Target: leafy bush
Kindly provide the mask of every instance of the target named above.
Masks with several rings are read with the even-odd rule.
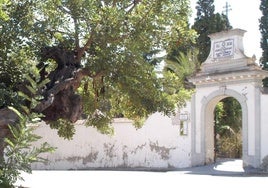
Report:
[[[52,147],[46,142],[40,145],[40,147],[32,147],[32,143],[35,142],[41,138],[40,136],[33,134],[33,127],[26,126],[26,118],[20,114],[20,113],[13,109],[18,115],[20,119],[19,123],[9,127],[11,134],[11,136],[5,139],[6,146],[5,151],[5,155],[0,158],[0,187],[13,187],[17,180],[24,180],[21,176],[21,172],[31,173],[31,163],[36,162],[45,162],[46,160],[38,155],[42,154],[40,153],[52,152],[55,148]]]
[[[72,139],[74,134],[75,134],[75,127],[74,127],[75,125],[69,121],[64,119],[58,119],[57,121],[51,122],[50,123],[50,128],[52,129],[56,129],[58,133],[58,136],[63,137],[65,139],[70,140]]]

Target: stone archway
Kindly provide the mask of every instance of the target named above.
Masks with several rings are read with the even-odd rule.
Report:
[[[266,101],[268,97],[264,97],[262,85],[262,80],[268,76],[268,72],[262,70],[255,62],[256,59],[245,56],[244,52],[243,41],[244,30],[239,29],[235,29],[210,35],[211,41],[211,48],[210,53],[207,59],[201,66],[201,70],[193,77],[189,80],[196,86],[196,92],[193,96],[191,105],[192,129],[192,166],[214,162],[214,132],[213,128],[214,124],[214,116],[213,112],[217,103],[221,100],[227,97],[233,97],[240,103],[242,111],[242,140],[243,144],[242,155],[244,169],[259,168],[263,157],[267,153],[263,142],[267,140],[263,136],[261,130],[268,132],[265,126],[266,120],[263,115],[264,106],[261,100]]]
[[[246,148],[249,146],[247,146],[248,134],[248,108],[246,102],[246,97],[235,91],[230,89],[222,89],[213,92],[205,98],[202,101],[202,116],[201,114],[202,121],[201,119],[202,124],[201,126],[204,131],[203,132],[205,140],[203,148],[204,147],[203,151],[205,152],[205,164],[209,164],[214,162],[215,153],[214,150],[215,146],[214,145],[214,110],[218,102],[227,97],[232,97],[238,101],[240,103],[242,111],[242,133],[243,137],[242,139],[243,147],[242,145],[243,151],[242,156],[246,156],[247,152]]]

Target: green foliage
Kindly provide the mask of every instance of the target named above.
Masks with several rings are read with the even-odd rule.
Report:
[[[189,77],[196,73],[199,69],[200,64],[197,60],[197,51],[193,50],[194,51],[189,51],[185,54],[184,52],[180,52],[178,56],[175,56],[165,61],[165,66],[163,72],[163,80],[162,78],[163,89],[165,97],[169,103],[175,105],[176,103],[175,108],[180,108],[184,106],[185,106],[185,104],[186,100],[190,100],[193,90],[193,85],[190,84],[188,80]]]
[[[50,126],[52,129],[56,129],[58,130],[58,134],[59,136],[64,138],[65,139],[71,140],[72,139],[74,134],[75,134],[75,128],[74,124],[67,120],[61,119],[56,120],[58,121],[52,122],[51,121]]]
[[[1,0],[0,3],[0,19],[4,20],[8,20],[9,18],[4,9],[5,9],[5,7],[11,2],[8,0]]]
[[[36,46],[32,45],[30,35],[32,32],[31,24],[32,20],[31,21],[33,10],[30,1],[12,1],[12,3],[9,1],[1,1],[8,19],[0,19],[0,32],[1,36],[0,43],[0,79],[1,89],[4,94],[4,98],[0,98],[0,107],[14,106],[15,108],[19,108],[24,102],[22,98],[17,94],[19,89],[26,86],[23,85],[25,79],[25,75],[30,75],[33,71],[32,67],[36,66],[37,60],[35,56]],[[11,94],[8,96],[7,94]]]
[[[102,113],[101,111],[97,110],[93,113],[93,114],[88,116],[86,124],[86,126],[89,126],[96,127],[98,131],[99,131],[104,134],[114,135],[114,130],[112,126],[110,126],[112,119],[112,117],[109,117]]]
[[[14,92],[11,88],[5,87],[7,86],[3,83],[0,83],[0,108],[2,107],[11,106],[15,106],[21,102],[17,92]]]
[[[226,126],[222,124],[224,123],[222,122],[225,117],[224,108],[224,103],[222,102],[220,102],[216,105],[214,113],[215,117],[215,128],[216,134],[220,133],[222,129],[221,126]]]
[[[226,98],[221,101],[223,104],[223,113],[219,122],[220,125],[227,125],[231,127],[235,132],[239,132],[241,128],[242,122],[242,111],[240,103],[235,99],[230,97],[229,97],[227,98]]]
[[[8,102],[0,102],[4,105],[16,104],[25,106],[29,105],[32,110],[44,97],[42,91],[47,88],[43,87],[47,80],[41,83],[32,67],[43,61],[40,57],[40,48],[44,46],[56,46],[75,51],[84,47],[85,51],[78,60],[82,69],[86,69],[89,73],[82,81],[77,92],[82,95],[84,114],[88,116],[88,123],[105,133],[113,133],[111,127],[107,126],[113,118],[122,115],[135,121],[135,126],[140,127],[144,119],[154,112],[162,112],[167,115],[172,114],[177,103],[181,104],[185,102],[186,91],[182,88],[171,94],[165,91],[178,87],[174,84],[167,89],[166,82],[175,80],[181,86],[181,79],[165,74],[160,78],[155,67],[159,64],[159,59],[153,57],[157,52],[164,51],[170,52],[180,45],[185,45],[193,41],[195,32],[189,28],[188,20],[190,15],[189,0],[172,1],[168,0],[145,0],[140,2],[124,0],[118,1],[74,0],[63,1],[59,0],[35,1],[22,0],[13,2],[4,7],[9,19],[0,19],[1,30],[0,49],[0,79],[6,88],[4,94]],[[50,126],[58,129],[60,135],[65,136],[69,139],[74,133],[74,127],[71,123],[61,119]],[[23,83],[27,79],[27,91],[16,93],[19,83]],[[51,73],[55,68],[55,62],[50,59],[44,62]],[[8,93],[18,96],[19,102],[15,97],[7,98]],[[96,111],[100,112],[105,116],[95,116]],[[31,110],[26,114],[30,115]]]
[[[39,70],[34,66],[33,65],[30,69],[30,75],[26,74],[24,75],[25,83],[27,85],[23,85],[23,89],[17,92],[17,94],[20,99],[20,103],[17,104],[20,105],[16,108],[20,110],[21,114],[22,113],[26,116],[27,116],[30,121],[40,121],[43,116],[42,114],[38,114],[32,111],[40,102],[40,101],[45,97],[41,95],[41,92],[45,86],[49,81],[49,79],[45,79],[41,82],[40,79]]]
[[[39,72],[36,67],[32,66],[29,70],[29,75],[25,74],[21,76],[26,80],[27,80],[26,85],[23,85],[24,91],[15,92],[10,89],[12,88],[2,87],[1,90],[2,90],[1,94],[4,98],[3,99],[4,103],[1,104],[2,107],[11,106],[14,106],[9,108],[15,112],[19,118],[19,121],[13,124],[8,126],[11,134],[4,138],[5,145],[6,145],[5,149],[4,156],[0,156],[0,185],[4,187],[14,187],[14,183],[19,179],[21,179],[21,173],[24,172],[31,173],[31,163],[36,162],[43,162],[46,160],[39,156],[41,153],[51,152],[55,149],[51,147],[46,142],[42,144],[38,147],[34,147],[30,146],[35,142],[38,141],[41,137],[37,135],[33,134],[34,128],[26,125],[30,122],[34,123],[41,120],[42,115],[31,112],[38,104],[42,97],[39,93],[43,88],[48,81],[46,80],[39,82],[40,79]],[[18,110],[14,109],[15,106]],[[2,83],[3,86],[6,84]],[[2,97],[1,100],[2,103]]]
[[[39,154],[51,152],[55,149],[51,147],[46,143],[41,144],[39,148],[31,147],[31,144],[42,138],[32,133],[35,128],[25,125],[30,122],[35,122],[36,120],[40,120],[41,115],[30,112],[38,103],[38,101],[43,98],[38,93],[44,86],[48,82],[46,79],[42,82],[38,83],[39,77],[39,73],[37,69],[33,66],[29,69],[31,76],[26,74],[21,76],[26,80],[28,84],[24,85],[24,92],[15,92],[11,90],[13,82],[9,87],[10,88],[4,87],[1,88],[3,97],[2,99],[4,103],[1,104],[2,107],[13,106],[11,109],[16,112],[19,118],[19,122],[9,126],[11,134],[10,136],[5,138],[6,147],[5,148],[5,157],[1,156],[0,184],[0,185],[8,187],[12,187],[17,180],[21,178],[21,172],[31,173],[31,169],[30,165],[34,162],[44,162],[43,158],[39,157]],[[17,111],[14,107],[15,107],[21,111],[21,113]],[[3,82],[2,84],[4,86],[6,85]]]
[[[118,84],[113,83],[113,87],[107,87],[101,84],[98,89],[105,88],[105,93],[97,98],[94,98],[94,89],[90,82],[92,80],[86,80],[85,79],[78,92],[83,96],[84,112],[88,117],[87,124],[95,127],[102,132],[113,134],[112,127],[109,126],[113,118],[120,115],[133,120],[137,129],[141,127],[146,117],[152,113],[159,111],[159,112],[163,112],[167,115],[171,115],[176,107],[185,105],[186,100],[190,99],[191,91],[184,89],[183,80],[194,73],[198,68],[198,63],[194,58],[194,54],[189,52],[187,58],[183,53],[179,58],[181,63],[168,61],[165,69],[160,78],[154,72],[151,66],[148,63],[139,67],[137,64],[136,69],[125,70],[129,67],[123,67],[122,74],[123,79],[117,80]],[[128,70],[130,74],[123,75]],[[111,82],[108,79],[106,83]],[[140,76],[134,76],[132,75],[139,75]],[[96,81],[94,86],[97,85]],[[147,67],[150,70],[146,70]],[[119,75],[121,72],[117,72]],[[153,104],[159,104],[156,106]]]
[[[196,43],[196,46],[199,50],[198,60],[202,63],[206,60],[209,54],[211,45],[210,43],[210,39],[207,35],[218,32],[229,29],[231,29],[228,19],[225,15],[217,13],[215,14],[214,0],[198,0],[196,8],[197,8],[197,16],[195,19],[194,25],[192,27],[198,34],[199,35]]]
[[[175,31],[173,33],[175,40],[171,40],[169,44],[169,48],[167,50],[167,57],[168,61],[169,59],[173,60],[173,57],[176,57],[180,55],[180,53],[187,53],[187,51],[192,50],[195,44],[197,36],[197,34],[195,30],[190,28],[190,26],[189,19],[192,13],[192,11],[190,11],[190,4],[186,2],[184,4],[182,0],[181,5],[181,10],[185,10],[180,12],[181,18],[177,20],[176,19],[176,24],[175,26],[171,28]]]
[[[261,0],[260,9],[262,13],[261,19],[260,20],[260,24],[259,26],[261,34],[261,41],[262,55],[261,62],[265,70],[266,69],[268,68],[268,63],[267,65],[268,59],[268,25],[268,1],[266,0]]]
[[[180,52],[178,56],[175,56],[167,60],[166,59],[165,70],[168,71],[169,71],[175,74],[178,78],[179,82],[177,80],[177,84],[184,84],[179,86],[185,88],[189,89],[193,88],[193,85],[190,84],[188,80],[189,77],[193,75],[199,71],[200,67],[200,62],[197,60],[198,50],[192,50],[185,53],[184,52]]]
[[[13,109],[18,115],[20,119],[18,123],[14,125],[10,125],[9,128],[11,132],[11,136],[5,139],[6,146],[5,151],[5,156],[0,158],[0,183],[1,187],[14,187],[14,185],[18,179],[22,179],[21,174],[22,172],[31,173],[31,163],[36,162],[45,162],[44,158],[40,157],[40,154],[54,151],[54,149],[45,142],[38,147],[32,147],[31,144],[39,140],[41,137],[32,133],[35,128],[27,126],[27,120],[24,116],[14,109]]]
[[[261,35],[261,39],[260,46],[262,50],[262,56],[260,60],[260,64],[261,64],[264,70],[268,70],[268,1],[266,0],[261,0],[260,9],[262,13],[262,15],[259,21],[260,22],[259,27],[259,28]],[[264,79],[264,86],[267,87],[268,85],[268,78]]]
[[[238,101],[233,98],[229,97],[224,99],[217,104],[215,108],[215,134],[218,135],[217,142],[217,150],[219,151],[219,155],[223,156],[224,157],[236,158],[240,158],[242,154],[242,131],[241,133],[242,127],[242,112],[241,107]]]

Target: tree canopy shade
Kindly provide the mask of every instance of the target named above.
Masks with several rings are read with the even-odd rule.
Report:
[[[90,125],[97,127],[104,132],[108,130],[102,127],[114,117],[122,115],[137,122],[150,114],[158,111],[170,115],[175,109],[175,104],[180,104],[186,99],[182,84],[171,87],[182,88],[173,93],[167,92],[165,83],[172,82],[175,78],[171,76],[161,76],[156,72],[155,53],[166,50],[167,54],[180,43],[193,38],[195,33],[188,28],[187,22],[189,17],[189,0],[183,0],[100,0],[7,0],[0,3],[0,30],[1,34],[0,45],[0,96],[0,117],[8,105],[22,110],[27,115],[34,113],[42,114],[41,119],[51,124],[51,128],[61,129],[62,137],[73,130],[72,123],[76,122],[82,116],[86,116]],[[1,117],[0,124],[4,122]]]

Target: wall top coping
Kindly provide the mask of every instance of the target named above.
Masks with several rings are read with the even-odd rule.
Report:
[[[224,37],[228,37],[237,36],[235,35],[243,37],[246,32],[246,30],[238,29],[240,28],[234,28],[236,29],[222,31],[220,32],[215,33],[208,35],[211,40],[218,39],[220,39]]]

